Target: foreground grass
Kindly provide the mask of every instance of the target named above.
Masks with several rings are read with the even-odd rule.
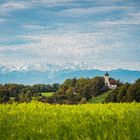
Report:
[[[28,104],[25,103],[21,104],[14,104],[10,105],[8,104],[4,105],[0,105],[0,139],[3,140],[139,140],[140,138],[140,104],[135,103],[129,104],[128,103],[122,104],[96,104],[94,105],[90,104],[73,106],[63,105],[50,105],[37,102],[33,102]]]

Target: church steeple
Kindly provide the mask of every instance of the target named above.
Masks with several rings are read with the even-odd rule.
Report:
[[[109,73],[107,71],[104,76],[109,76]]]
[[[104,76],[105,81],[105,85],[108,86],[110,85],[109,80],[109,73],[107,71]]]
[[[112,84],[112,81],[110,84],[110,80],[109,73],[107,71],[104,76],[104,81],[105,79],[104,83],[105,81],[105,86],[109,88],[110,89],[114,89],[118,86],[116,84]]]

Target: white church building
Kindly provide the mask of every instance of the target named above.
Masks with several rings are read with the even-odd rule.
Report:
[[[113,81],[115,80],[110,80],[109,73],[107,71],[104,76],[105,81],[105,85],[110,89],[114,89],[118,87],[117,86],[115,82]]]

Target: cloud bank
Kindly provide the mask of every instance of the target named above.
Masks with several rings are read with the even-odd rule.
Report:
[[[140,9],[137,2],[130,0],[125,3],[121,0],[97,0],[79,1],[69,0],[40,0],[36,1],[30,0],[29,1],[23,0],[20,1],[14,0],[0,3],[0,65],[10,70],[28,70],[53,71],[65,69],[95,69],[108,70],[120,68],[138,70],[140,71],[140,45],[139,47],[140,42],[139,38],[140,34]]]

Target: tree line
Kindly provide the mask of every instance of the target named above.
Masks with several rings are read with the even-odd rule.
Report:
[[[56,83],[51,85],[49,84],[38,84],[30,86],[28,84],[27,86],[20,84],[10,84],[0,85],[0,103],[4,103],[9,102],[9,103],[14,102],[29,102],[33,100],[35,100],[52,104],[72,104],[87,103],[89,99],[94,98],[106,92],[109,93],[105,100],[106,103],[111,102],[134,102],[132,101],[140,102],[140,79],[139,79],[134,83],[133,84],[127,83],[122,83],[118,80],[111,78],[117,85],[117,88],[113,90],[108,89],[105,85],[104,81],[104,77],[95,77],[93,78],[82,78],[78,79],[76,78],[70,79],[66,79],[63,84],[59,85],[61,84]],[[52,96],[48,97],[42,96],[43,91],[44,92],[55,92]]]
[[[33,98],[31,97],[35,97],[37,100],[40,95],[41,97],[41,93],[44,92],[56,92],[58,90],[59,86],[59,85],[60,84],[56,83],[51,85],[49,84],[38,84],[31,86],[27,85],[27,86],[20,84],[10,84],[0,85],[0,103],[4,103],[10,101],[10,99],[14,99],[12,100],[19,102],[25,102],[23,101],[27,102],[31,101]]]
[[[60,87],[57,92],[53,96],[49,97],[47,101],[52,104],[58,103],[61,104],[74,104],[85,103],[90,99],[102,94],[105,92],[107,92],[109,89],[105,86],[104,77],[96,77],[89,79],[90,78],[85,78],[75,79],[77,78],[69,79],[65,80],[65,81]],[[112,80],[114,80],[119,87],[121,84],[120,82],[112,78]]]

